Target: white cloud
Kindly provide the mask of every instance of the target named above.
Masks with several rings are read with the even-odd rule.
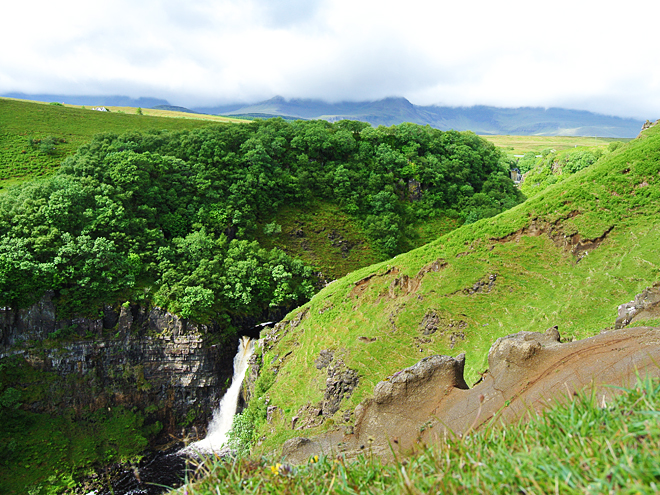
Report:
[[[653,44],[655,29],[651,1],[637,2],[634,9],[581,0],[540,3],[509,0],[464,2],[327,0],[195,0],[183,2],[173,0],[81,2],[66,0],[58,2],[30,1],[8,5],[2,10],[8,20],[0,33],[0,92],[91,94],[107,93],[168,98],[174,104],[192,105],[265,99],[275,95],[342,100],[376,99],[400,94],[419,104],[441,103],[448,105],[569,106],[611,114],[655,118],[660,116],[660,58]]]

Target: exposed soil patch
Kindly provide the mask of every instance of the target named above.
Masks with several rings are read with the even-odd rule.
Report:
[[[367,289],[374,278],[378,278],[393,274],[394,275],[398,274],[399,272],[398,268],[393,267],[382,274],[373,274],[358,281],[354,283],[355,287],[351,291],[350,296],[356,298],[361,296]]]
[[[389,298],[395,298],[401,295],[409,294],[417,291],[425,275],[431,272],[438,272],[448,265],[443,259],[438,259],[432,263],[423,267],[414,277],[409,277],[408,275],[404,275],[393,280],[390,285],[388,291]]]
[[[577,211],[572,211],[571,213],[553,223],[544,222],[534,218],[529,225],[515,232],[501,238],[492,238],[491,241],[498,243],[519,242],[523,236],[536,237],[543,235],[547,235],[553,242],[557,246],[572,254],[578,262],[590,252],[599,247],[609,234],[613,230],[614,226],[610,226],[602,235],[595,238],[583,238],[580,233],[566,234],[560,221],[576,217],[580,213]]]
[[[414,292],[419,288],[425,275],[431,272],[438,272],[448,265],[443,259],[439,259],[421,268],[417,274],[413,277],[406,275],[393,279],[388,290],[388,297],[393,298]],[[350,294],[351,298],[358,298],[366,291],[373,280],[390,275],[396,276],[399,272],[398,267],[393,267],[381,274],[373,274],[356,282]]]

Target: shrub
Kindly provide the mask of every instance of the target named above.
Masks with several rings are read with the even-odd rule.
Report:
[[[580,151],[569,156],[566,164],[564,168],[564,172],[571,174],[575,173],[591,165],[596,162],[597,158],[594,154],[588,151]]]
[[[608,151],[612,152],[620,148],[623,144],[623,143],[619,141],[615,141],[608,144]]]
[[[281,225],[279,225],[275,222],[271,222],[273,223],[267,224],[265,225],[263,231],[264,229],[264,234],[268,236],[277,234],[281,233],[282,229]]]

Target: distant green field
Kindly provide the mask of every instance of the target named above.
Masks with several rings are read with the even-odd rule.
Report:
[[[183,118],[172,111],[176,118],[146,114],[155,112],[161,115],[167,115],[166,111],[144,110],[145,115],[135,114],[136,109],[123,109],[124,114],[119,111],[102,112],[68,106],[45,104],[4,98],[0,98],[0,191],[8,186],[33,177],[48,175],[56,169],[64,158],[73,154],[83,144],[91,140],[93,135],[104,132],[122,134],[128,131],[166,130],[183,130],[196,128],[228,120],[211,116],[207,119],[193,118]],[[48,153],[42,150],[38,141],[43,141],[51,136],[57,142]],[[37,142],[34,146],[30,144],[30,139]]]
[[[482,137],[499,147],[508,154],[517,155],[522,155],[531,151],[540,152],[545,149],[549,148],[558,151],[578,147],[606,147],[610,142],[617,141],[627,142],[631,139],[619,138],[585,137],[573,136],[525,136],[503,135],[485,135],[480,137]]]

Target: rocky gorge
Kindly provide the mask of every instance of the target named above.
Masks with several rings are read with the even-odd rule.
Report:
[[[210,416],[227,387],[233,371],[232,364],[238,337],[219,337],[213,327],[193,323],[157,307],[148,308],[135,304],[105,306],[97,318],[60,319],[56,315],[56,304],[52,293],[47,293],[38,303],[29,308],[16,311],[6,308],[0,309],[0,359],[8,358],[37,373],[36,378],[14,384],[14,388],[21,390],[21,408],[32,412],[58,414],[70,409],[78,416],[105,408],[109,410],[120,405],[144,413],[145,424],[158,425],[158,436],[151,439],[153,444],[163,444],[202,434]]]

